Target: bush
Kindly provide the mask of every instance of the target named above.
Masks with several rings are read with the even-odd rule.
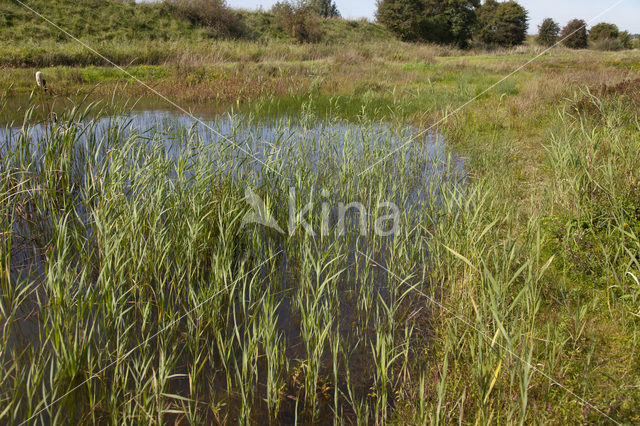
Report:
[[[626,31],[620,32],[617,26],[613,24],[601,23],[592,28],[589,34],[589,39],[593,45],[593,49],[601,50],[616,51],[626,49],[631,49],[633,46],[630,34]]]
[[[481,41],[485,43],[508,47],[522,44],[526,40],[526,36],[528,27],[528,12],[520,5],[514,1],[508,1],[499,3],[495,0],[487,0],[483,6],[478,9],[478,34]]]
[[[597,40],[593,44],[593,49],[597,50],[606,51],[617,51],[625,49],[622,43],[618,38],[605,38]]]
[[[315,10],[310,4],[304,4],[294,5],[288,2],[278,2],[272,7],[271,12],[275,17],[277,26],[285,33],[293,37],[300,42],[317,42],[321,40],[322,36],[322,28],[320,22],[320,17]]]
[[[584,20],[574,19],[567,24],[564,28],[561,35],[564,45],[569,48],[576,49],[583,49],[587,47],[588,43],[588,37],[586,27],[586,23]]]
[[[626,31],[619,33],[618,40],[619,40],[621,44],[623,49],[632,49],[633,47],[633,42],[631,34],[627,31]]]
[[[165,0],[165,4],[172,10],[180,16],[191,21],[195,24],[208,29],[213,35],[230,36],[238,37],[244,34],[244,26],[240,15],[231,10],[226,4],[226,0]]]
[[[589,35],[589,41],[596,42],[600,40],[613,39],[617,39],[620,33],[618,27],[614,24],[604,23],[600,23],[591,28]]]
[[[378,0],[376,16],[378,21],[404,41],[423,41],[446,44],[456,44],[461,47],[467,47],[472,34],[472,29],[475,22],[475,10],[480,4],[480,0]]]
[[[539,45],[550,47],[557,43],[560,32],[560,28],[558,24],[551,18],[546,18],[543,22],[539,27],[539,31],[538,36],[536,40]]]
[[[617,51],[627,49],[632,49],[633,45],[630,34],[626,31],[619,34],[617,38],[601,38],[593,42],[593,48],[597,50],[608,51]]]

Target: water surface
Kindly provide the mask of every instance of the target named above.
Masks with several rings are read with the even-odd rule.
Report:
[[[282,191],[283,195],[276,205],[281,211],[272,212],[286,232],[287,204],[286,191],[293,186],[301,200],[314,202],[311,213],[319,213],[322,202],[330,205],[331,226],[337,223],[337,204],[359,202],[373,215],[376,203],[383,201],[396,204],[401,212],[401,232],[407,233],[423,224],[436,201],[441,186],[464,179],[463,162],[450,153],[440,134],[424,134],[410,126],[400,126],[385,122],[358,122],[318,120],[311,116],[258,119],[249,115],[228,114],[199,118],[164,110],[143,110],[114,115],[101,115],[79,119],[61,116],[56,122],[25,127],[11,126],[0,129],[0,152],[8,164],[20,151],[37,158],[44,155],[52,133],[71,138],[78,158],[95,158],[98,164],[109,164],[113,153],[131,153],[132,169],[155,162],[164,164],[159,179],[168,179],[187,186],[206,174],[220,181],[229,180],[242,187],[258,188],[269,187],[272,194]],[[359,398],[366,400],[372,385],[371,350],[377,333],[373,316],[398,296],[397,284],[383,269],[390,263],[394,236],[384,239],[360,232],[360,212],[349,211],[346,235],[331,234],[326,240],[320,239],[319,247],[336,241],[343,253],[344,270],[337,285],[338,300],[331,323],[343,344],[350,349],[348,369]],[[263,274],[265,285],[274,286],[278,334],[286,344],[286,356],[292,366],[305,360],[306,355],[296,294],[301,294],[302,257],[284,236],[278,239],[257,224],[253,230],[265,235],[256,256],[264,257],[274,242],[285,252],[273,271]],[[16,224],[13,230],[15,241],[12,266],[12,279],[44,279],[47,268],[45,252],[33,241],[31,224]],[[35,314],[22,324],[23,338],[16,345],[39,346],[43,330]],[[377,268],[364,275],[355,251],[374,247]],[[280,420],[292,422],[301,408],[289,397],[283,403]],[[332,420],[330,402],[323,402],[317,422],[329,424]],[[227,392],[224,374],[210,370],[217,392]],[[238,398],[230,390],[226,404],[231,417],[240,410]],[[188,396],[188,383],[178,380],[172,386],[172,393]],[[324,353],[322,374],[329,377],[331,361],[328,348]],[[87,177],[79,161],[76,180],[79,188]],[[258,386],[256,393],[256,407],[264,406],[264,389]],[[86,217],[81,194],[74,208],[79,217]],[[264,409],[256,409],[254,416],[256,420],[269,418]],[[90,217],[86,216],[88,241],[92,239]],[[409,312],[414,301],[408,299],[404,308]],[[136,186],[133,175],[126,189]],[[425,243],[418,237],[412,245],[419,246]],[[343,377],[339,386],[344,393],[346,384]],[[190,365],[191,359],[184,359],[184,366]]]

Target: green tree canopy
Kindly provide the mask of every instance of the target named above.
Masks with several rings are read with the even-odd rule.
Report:
[[[336,4],[333,0],[309,0],[308,3],[319,15],[325,18],[333,18],[341,16]]]
[[[593,41],[593,42],[601,40],[610,39],[618,39],[620,32],[618,28],[615,24],[605,23],[600,23],[591,28],[589,32],[589,40]]]
[[[378,0],[377,20],[405,41],[425,41],[439,43],[456,44],[462,47],[466,47],[471,37],[472,28],[475,21],[475,10],[479,5],[480,0]]]
[[[567,47],[574,49],[583,49],[587,47],[588,43],[588,38],[586,26],[586,21],[578,19],[574,19],[567,24],[562,31],[561,36],[563,40],[563,44]]]
[[[495,0],[487,0],[478,11],[478,36],[483,42],[507,47],[522,44],[526,39],[526,35],[528,27],[528,14],[525,8],[513,0],[500,3]]]
[[[546,18],[543,22],[539,27],[537,42],[541,45],[549,47],[557,43],[560,32],[560,28],[558,24],[551,18]]]
[[[616,25],[608,23],[600,23],[591,28],[589,32],[589,40],[594,48],[598,50],[611,50],[613,51],[632,48],[631,35],[626,31],[620,32],[618,27]]]

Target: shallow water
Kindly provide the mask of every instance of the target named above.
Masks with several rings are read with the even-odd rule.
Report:
[[[234,157],[238,174],[246,165],[259,174],[275,170],[269,170],[268,162],[274,160],[278,162],[281,169],[290,168],[303,161],[316,173],[321,169],[340,162],[348,149],[350,155],[379,150],[383,159],[387,151],[391,155],[403,154],[406,161],[411,161],[413,157],[427,159],[423,173],[418,179],[413,197],[420,197],[420,178],[426,180],[438,178],[449,152],[441,135],[421,132],[410,126],[399,126],[384,122],[364,123],[355,123],[347,121],[301,120],[296,117],[283,117],[275,119],[257,119],[251,116],[227,114],[217,115],[213,118],[191,116],[166,110],[142,110],[114,116],[102,116],[91,120],[62,122],[29,126],[26,130],[19,126],[0,127],[0,154],[4,155],[11,145],[15,146],[20,140],[28,139],[33,149],[49,136],[50,132],[73,131],[80,145],[107,139],[109,129],[119,125],[123,130],[118,138],[135,138],[140,145],[155,149],[161,145],[167,158],[177,158],[193,151],[206,149],[208,157],[227,160]],[[464,175],[462,158],[449,157],[449,163],[454,163],[454,170],[448,170],[460,178]],[[354,173],[362,172],[374,164],[355,164]]]
[[[147,138],[156,140],[160,138],[169,150],[175,154],[188,145],[184,138],[189,133],[196,130],[206,143],[226,146],[233,144],[238,148],[243,147],[251,148],[255,154],[265,153],[268,146],[276,143],[281,144],[293,141],[311,143],[311,147],[318,147],[322,141],[338,139],[336,155],[342,154],[345,140],[349,138],[359,143],[359,148],[363,147],[361,143],[367,137],[373,137],[367,142],[373,142],[374,147],[387,146],[399,146],[405,143],[410,137],[413,141],[414,153],[432,156],[445,154],[445,147],[442,137],[431,133],[423,134],[410,126],[399,126],[384,122],[356,123],[344,120],[329,121],[309,119],[301,120],[297,117],[284,117],[273,119],[257,119],[253,117],[239,114],[220,114],[213,117],[189,115],[165,110],[136,110],[123,114],[108,116],[102,115],[89,121],[79,122],[55,122],[50,124],[59,132],[72,127],[84,133],[79,140],[85,142],[90,133],[92,137],[104,137],[107,130],[115,125],[125,126],[127,130],[122,137],[137,135],[142,143]],[[13,122],[0,128],[0,138],[4,144],[6,140],[16,141],[23,133],[23,127]],[[28,126],[27,137],[35,142],[39,142],[48,135],[48,126],[41,124]],[[229,140],[238,138],[242,143],[233,143]]]
[[[428,197],[437,197],[439,182],[464,179],[463,160],[453,157],[439,134],[423,135],[410,126],[399,127],[386,122],[366,123],[316,120],[312,118],[290,117],[262,120],[249,116],[229,114],[199,119],[169,111],[146,110],[88,120],[60,120],[54,126],[36,125],[24,130],[19,127],[0,128],[0,152],[4,156],[18,146],[28,145],[34,156],[42,153],[50,132],[71,133],[82,155],[95,155],[102,162],[109,161],[109,150],[119,148],[108,144],[125,143],[149,154],[141,160],[160,158],[175,162],[172,172],[173,178],[188,182],[204,169],[196,166],[204,161],[207,167],[219,167],[227,178],[238,180],[239,184],[256,188],[274,181],[274,175],[295,187],[298,170],[309,172],[301,189],[307,197],[327,189],[331,191],[322,199],[332,201],[332,226],[336,223],[336,203],[361,200],[342,200],[340,186],[343,181],[350,181],[351,188],[363,189],[347,195],[369,198],[366,208],[371,206],[371,191],[378,191],[377,198],[395,203],[402,211],[403,228],[414,227],[424,219],[418,212]],[[364,317],[359,308],[360,287],[369,286],[375,305],[378,299],[388,302],[391,296],[387,286],[390,277],[379,267],[366,278],[361,277],[355,257],[356,249],[363,250],[371,243],[371,235],[358,235],[358,216],[348,215],[345,270],[338,289],[341,298],[334,321],[342,342],[353,347],[348,369],[359,397],[365,398],[371,385],[371,346],[376,332],[370,312]],[[299,286],[300,265],[295,264],[295,254],[285,252],[277,267],[277,317],[278,333],[286,343],[286,355],[288,360],[304,360],[306,356],[301,332],[300,315],[296,310],[294,296]],[[13,264],[12,273],[14,279],[35,270],[41,277],[45,269],[36,249],[29,247],[29,232],[19,228],[14,230],[18,243],[24,243],[24,252],[16,253],[21,262]],[[293,421],[299,409],[292,399],[284,399],[280,420]],[[27,340],[39,339],[41,328],[32,320],[22,326]],[[255,418],[268,420],[267,411],[261,409],[264,389],[257,388]],[[317,422],[332,423],[331,403],[322,403]],[[387,244],[378,242],[376,263],[384,268],[387,264]],[[408,183],[406,193],[395,193],[394,179],[404,173]],[[230,416],[240,410],[238,399],[230,395],[226,405]],[[188,394],[188,384],[177,381],[172,392],[181,395]],[[383,163],[355,161],[359,158],[385,159],[388,154],[391,159]],[[370,167],[376,179],[373,184],[359,177],[368,175]],[[221,392],[226,388],[222,376],[218,385]],[[323,365],[331,365],[331,359],[323,359]],[[112,133],[114,128],[119,128],[117,138]],[[329,182],[330,188],[321,187]]]

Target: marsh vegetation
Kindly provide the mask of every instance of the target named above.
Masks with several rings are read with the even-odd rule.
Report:
[[[356,424],[553,423],[640,422],[640,200],[639,53],[553,49],[504,82],[502,77],[540,54],[538,46],[473,51],[395,41],[375,23],[322,20],[323,35],[349,33],[350,42],[295,43],[289,37],[221,41],[186,20],[172,17],[164,28],[191,39],[145,39],[134,42],[116,36],[96,42],[128,75],[66,41],[43,38],[43,50],[25,38],[0,46],[0,61],[7,67],[0,77],[0,227],[0,422],[9,424],[124,423],[352,423]],[[250,222],[255,196],[282,231]],[[192,117],[157,102],[140,81],[194,112]],[[387,201],[399,206],[398,231],[382,237],[375,226],[389,227]],[[33,67],[42,65],[49,92],[35,86]],[[356,202],[343,216],[338,207]],[[452,114],[472,97],[476,101]]]
[[[422,355],[428,330],[414,324],[428,315],[409,295],[416,289],[426,292],[429,224],[420,218],[441,216],[443,207],[454,211],[462,193],[460,163],[434,138],[416,138],[413,144],[402,146],[415,132],[368,121],[355,125],[318,121],[308,115],[262,124],[245,115],[201,124],[189,118],[160,113],[100,117],[100,111],[75,109],[58,118],[60,123],[8,128],[3,134],[3,266],[5,326],[3,340],[10,364],[6,364],[3,398],[11,421],[113,421],[150,415],[155,421],[222,422],[263,418],[316,421],[333,417],[385,420],[394,398],[392,391]],[[253,188],[279,223],[290,223],[285,235],[255,224],[241,225],[251,206],[245,201],[246,187]],[[397,235],[381,237],[373,228],[395,226],[372,218],[388,214],[380,201],[393,202],[401,208]],[[393,160],[367,171],[378,158],[399,148]],[[361,204],[341,216],[336,209],[340,202]],[[398,283],[385,269],[408,276]],[[36,106],[24,115],[27,121],[38,112]],[[414,270],[411,258],[425,266]],[[308,213],[301,207],[312,201]],[[290,219],[292,202],[296,217]]]

